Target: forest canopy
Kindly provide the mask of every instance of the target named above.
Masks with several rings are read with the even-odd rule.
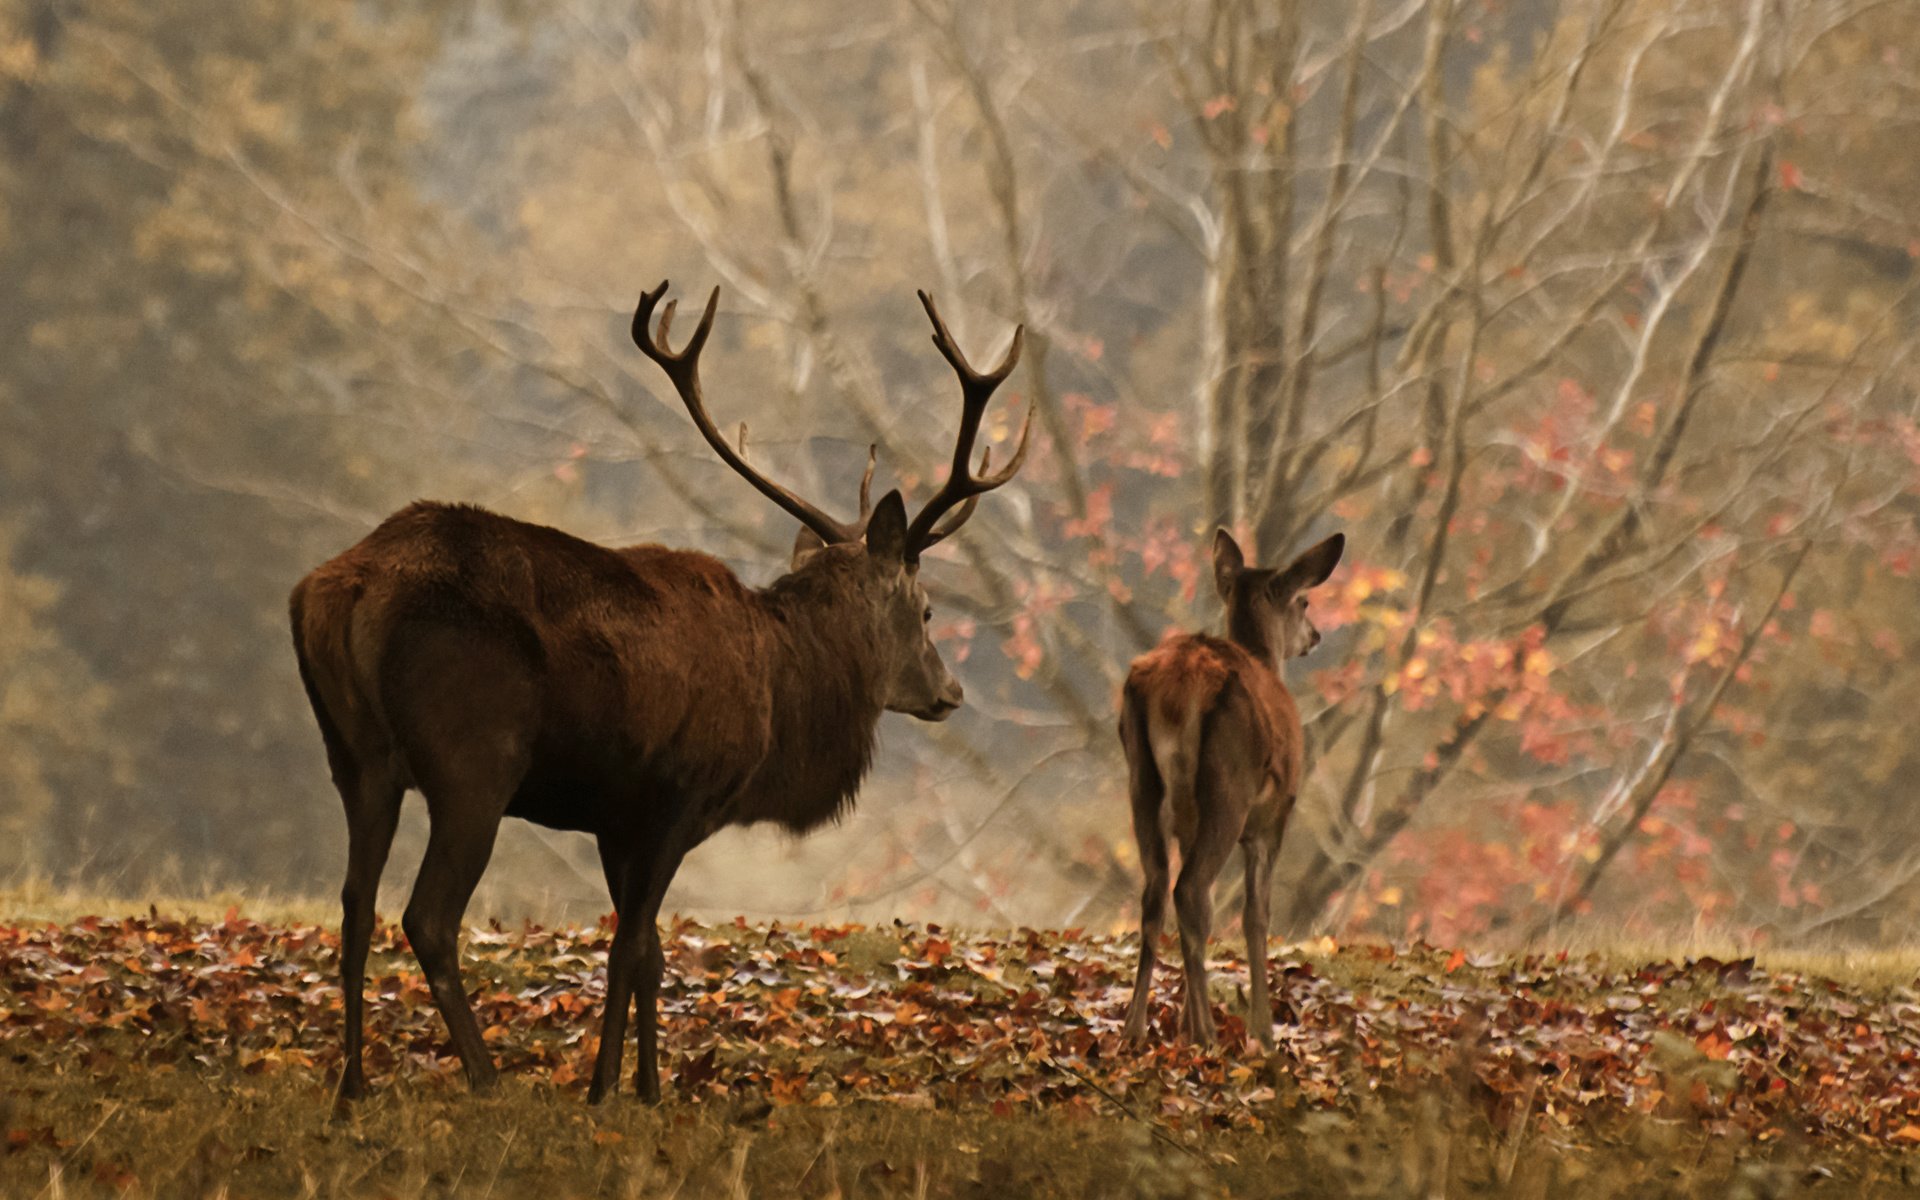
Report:
[[[1267,562],[1344,529],[1348,556],[1313,605],[1326,642],[1288,670],[1308,726],[1310,771],[1277,876],[1280,928],[1455,940],[1577,927],[1880,940],[1920,916],[1915,578],[1920,532],[1915,270],[1920,253],[1920,40],[1902,7],[1855,0],[1185,0],[1172,4],[635,2],[451,4],[0,0],[0,844],[0,878],[45,878],[120,895],[218,886],[323,896],[338,886],[345,831],[286,633],[292,583],[415,497],[465,500],[611,544],[658,541],[715,552],[755,584],[781,572],[794,528],[715,459],[626,332],[636,293],[668,277],[683,297],[722,287],[706,389],[721,424],[746,421],[755,464],[849,510],[869,444],[910,501],[938,485],[959,404],[912,294],[927,288],[977,362],[1024,324],[1027,351],[982,437],[1004,447],[1031,405],[1036,448],[1021,475],[927,563],[937,630],[969,705],[944,727],[891,716],[857,815],[808,843],[736,833],[691,860],[669,908],[1103,926],[1129,920],[1137,886],[1113,707],[1128,661],[1172,629],[1217,623],[1204,547],[1222,524]],[[520,829],[495,854],[494,911],[605,905],[587,842]]]

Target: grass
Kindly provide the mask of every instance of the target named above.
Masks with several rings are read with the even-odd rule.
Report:
[[[1441,1093],[1380,1099],[1350,1112],[1298,1110],[1261,1131],[1179,1135],[1111,1110],[1026,1113],[1011,1117],[868,1103],[833,1109],[675,1104],[651,1110],[628,1098],[595,1110],[534,1080],[509,1079],[496,1094],[478,1097],[435,1083],[402,1083],[336,1120],[319,1079],[173,1071],[101,1079],[80,1072],[45,1079],[8,1064],[0,1069],[0,1123],[31,1136],[0,1156],[0,1193],[9,1196],[543,1197],[1099,1197],[1114,1196],[1439,1197],[1865,1197],[1913,1195],[1920,1176],[1903,1153],[1860,1147],[1753,1146],[1689,1131],[1680,1123],[1639,1119],[1577,1132],[1535,1126],[1499,1131]]]
[[[1094,1084],[1049,1107],[936,1102],[932,1094],[807,1091],[803,1103],[773,1107],[762,1092],[680,1099],[649,1109],[626,1096],[594,1109],[540,1068],[511,1072],[494,1094],[470,1096],[447,1058],[415,1060],[379,1079],[375,1096],[341,1116],[322,1070],[296,1066],[263,1073],[241,1056],[208,1053],[165,1062],[93,1051],[95,1043],[27,1044],[16,1038],[0,1044],[0,1197],[522,1197],[998,1197],[1221,1196],[1431,1198],[1887,1197],[1920,1195],[1920,1153],[1856,1139],[1749,1136],[1691,1118],[1685,1108],[1548,1110],[1543,1095],[1495,1105],[1465,1066],[1409,1083],[1391,1071],[1329,1105],[1294,1082],[1284,1065],[1243,1057],[1273,1088],[1252,1128],[1165,1117],[1153,1104],[1151,1089],[1117,1094]],[[1356,993],[1409,995],[1468,986],[1477,964],[1442,969],[1419,955],[1388,959],[1312,943],[1286,951]],[[1798,950],[1759,955],[1762,964],[1839,979],[1866,995],[1905,996],[1915,977],[1911,953]],[[42,886],[0,896],[0,924],[74,920],[86,914],[147,909]],[[216,921],[233,906],[260,920],[330,923],[330,906],[211,894],[158,906]],[[891,974],[904,935],[889,928],[854,933],[838,942],[843,970],[859,976]],[[1688,956],[1739,957],[1735,947],[1693,941],[1684,946],[1584,946],[1621,965]],[[531,961],[468,955],[469,986],[517,985]],[[766,943],[764,928],[705,930],[713,940],[737,939],[741,953]],[[1028,988],[1009,955],[1000,978],[1008,987]],[[404,954],[390,947],[376,971],[406,969]],[[4,1033],[8,978],[0,957],[0,1033]]]

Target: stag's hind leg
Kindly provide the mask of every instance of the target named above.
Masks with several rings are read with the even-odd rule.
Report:
[[[372,766],[336,767],[336,784],[346,805],[349,837],[348,866],[341,894],[343,913],[340,968],[344,1010],[344,1062],[338,1097],[344,1101],[360,1099],[367,1091],[362,1058],[364,1031],[364,986],[365,966],[374,924],[377,887],[390,850],[405,793],[389,763]]]
[[[405,649],[389,666],[388,710],[400,732],[406,763],[427,804],[430,822],[428,845],[402,923],[473,1088],[484,1089],[498,1078],[461,982],[458,942],[465,910],[490,858],[499,825],[530,764],[537,694],[530,670],[512,645],[482,630],[429,625],[393,639]]]
[[[507,797],[462,792],[452,794],[434,818],[425,855],[402,924],[447,1027],[471,1087],[480,1090],[491,1086],[498,1077],[464,990],[459,963],[459,934],[466,907],[488,862]]]

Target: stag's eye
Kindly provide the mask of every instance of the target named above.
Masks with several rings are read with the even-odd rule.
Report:
[[[930,623],[932,614],[930,606],[923,611],[922,617],[923,624]]]

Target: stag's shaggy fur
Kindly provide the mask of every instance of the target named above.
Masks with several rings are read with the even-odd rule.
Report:
[[[878,718],[887,709],[939,721],[963,701],[928,632],[929,607],[918,577],[919,553],[963,524],[980,494],[1008,481],[1024,456],[1025,435],[1007,468],[983,479],[966,469],[986,403],[1017,360],[1018,332],[1002,366],[985,375],[970,369],[924,294],[937,344],[961,378],[964,404],[953,473],[910,524],[897,490],[868,507],[869,465],[858,521],[842,524],[752,469],[719,435],[700,395],[696,361],[713,322],[717,293],[685,349],[673,353],[648,328],[666,284],[643,296],[634,321],[635,342],[666,371],[701,431],[722,459],[807,527],[790,572],[763,590],[748,588],[715,557],[651,545],[614,549],[469,506],[416,502],[302,580],[291,594],[291,620],[299,667],[349,820],[349,860],[343,892],[342,983],[346,1001],[342,1099],[362,1095],[363,985],[375,894],[407,789],[423,793],[431,822],[427,849],[402,922],[473,1086],[487,1086],[497,1075],[460,982],[457,941],[463,912],[486,865],[503,815],[594,835],[619,921],[609,954],[606,1013],[589,1095],[596,1102],[617,1084],[628,1017],[637,1000],[640,1094],[657,1101],[656,1004],[663,959],[655,918],[683,856],[723,826],[771,822],[800,834],[846,813],[870,764]]]

